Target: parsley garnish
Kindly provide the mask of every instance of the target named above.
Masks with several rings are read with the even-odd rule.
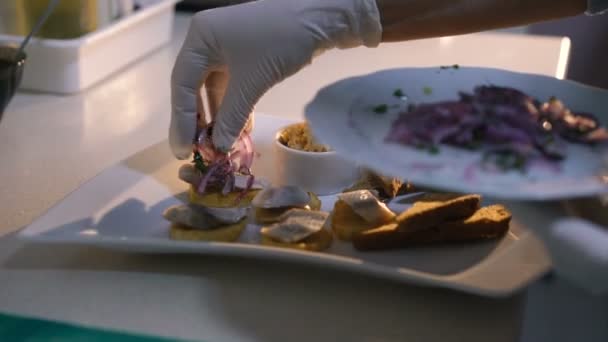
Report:
[[[503,152],[497,152],[485,154],[483,158],[484,163],[490,162],[491,163],[493,162],[499,169],[503,171],[516,170],[522,172],[524,172],[527,164],[527,160],[524,156],[514,152],[505,151]]]
[[[396,98],[401,98],[405,96],[405,95],[401,89],[396,89],[393,94],[393,96],[398,97]]]
[[[195,153],[194,151],[193,162],[194,164],[196,169],[197,169],[202,173],[204,174],[205,173],[207,169],[207,165],[205,165],[205,163],[201,155],[197,150]]]
[[[433,91],[431,87],[430,87],[427,86],[423,88],[423,91],[425,95],[431,95]]]
[[[387,112],[388,108],[389,107],[385,104],[381,104],[373,108],[373,111],[378,114],[383,114]]]
[[[415,144],[414,147],[419,150],[425,150],[430,154],[435,155],[439,153],[440,151],[438,146],[430,144],[428,144],[421,142],[419,142]]]

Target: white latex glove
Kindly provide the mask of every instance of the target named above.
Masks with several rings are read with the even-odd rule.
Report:
[[[207,88],[211,118],[214,122],[213,143],[219,149],[225,151],[230,150],[235,141],[246,125],[254,106],[264,93],[274,85],[295,73],[312,61],[313,57],[330,48],[349,48],[359,46],[375,47],[380,43],[382,30],[375,0],[259,0],[254,2],[200,12],[194,16],[183,46],[177,58],[172,75],[172,115],[169,135],[171,148],[177,158],[184,159],[190,155],[196,126],[196,112],[203,112],[197,95],[202,84]]]

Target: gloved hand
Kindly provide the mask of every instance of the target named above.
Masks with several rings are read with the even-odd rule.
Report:
[[[200,12],[193,17],[185,42],[177,58],[172,75],[172,115],[169,135],[171,148],[177,159],[189,158],[196,127],[196,112],[203,113],[197,97],[204,82],[207,91],[211,118],[214,122],[213,143],[219,150],[228,151],[244,128],[256,103],[266,91],[279,82],[295,73],[311,62],[314,56],[330,48],[349,48],[364,45],[373,48],[380,43],[382,31],[378,9],[374,0],[260,0],[253,2]]]

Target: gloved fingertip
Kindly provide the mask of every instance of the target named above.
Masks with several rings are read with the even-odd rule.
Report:
[[[189,158],[191,156],[192,152],[192,145],[189,145],[185,146],[181,144],[170,143],[170,148],[172,152],[176,159],[180,160],[184,160]]]
[[[226,133],[226,130],[216,126],[213,131],[212,137],[212,141],[215,148],[221,151],[227,152],[231,150],[237,138],[231,136],[231,135]]]
[[[182,160],[189,158],[192,153],[194,140],[196,133],[196,114],[179,112],[180,111],[174,111],[169,126],[169,144],[172,152],[177,159]]]

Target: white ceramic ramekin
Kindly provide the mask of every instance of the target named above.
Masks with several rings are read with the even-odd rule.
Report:
[[[274,142],[276,157],[277,182],[281,185],[295,185],[321,196],[335,194],[350,186],[356,182],[360,174],[359,169],[356,164],[341,158],[335,151],[323,152],[310,152],[298,150],[285,146],[280,140],[281,133],[292,125],[281,128],[275,135]]]

